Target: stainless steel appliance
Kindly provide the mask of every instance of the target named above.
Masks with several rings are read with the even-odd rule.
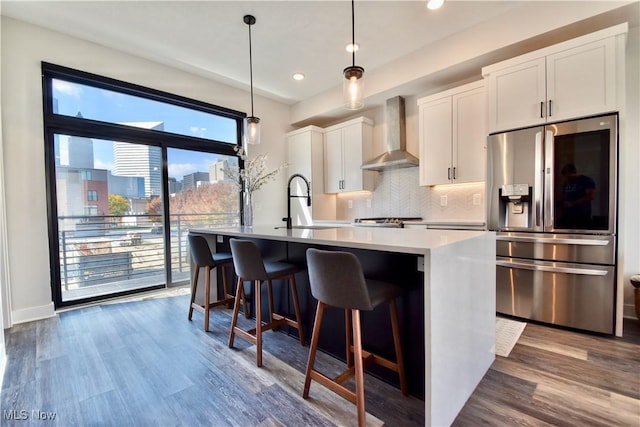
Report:
[[[497,231],[497,311],[509,315],[596,332],[613,333],[615,318],[616,220],[618,117],[614,114],[489,135],[487,189],[489,229]]]
[[[423,218],[411,217],[375,217],[371,218],[357,218],[351,223],[355,226],[366,226],[379,227],[400,228],[404,228],[404,221],[421,221]]]

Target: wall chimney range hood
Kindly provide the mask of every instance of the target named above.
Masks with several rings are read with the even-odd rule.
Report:
[[[397,96],[386,101],[386,115],[387,133],[386,144],[387,151],[374,159],[368,161],[361,166],[361,169],[379,171],[402,168],[415,167],[419,165],[419,159],[406,151],[406,132],[405,111],[404,98]]]

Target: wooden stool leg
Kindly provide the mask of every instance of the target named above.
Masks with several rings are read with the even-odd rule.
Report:
[[[227,278],[227,272],[226,265],[222,263],[221,268],[222,274],[223,294],[223,299],[233,297],[233,295],[229,294],[229,290]],[[230,304],[231,303],[227,304],[227,308],[230,308]]]
[[[345,309],[345,326],[346,348],[346,359],[347,367],[352,367],[354,363],[353,359],[353,355],[352,351],[353,347],[352,333],[353,331],[351,317],[351,313],[349,309]]]
[[[236,291],[236,297],[234,302],[234,306],[231,325],[230,329],[230,333],[228,343],[229,348],[233,347],[235,334],[235,328],[237,324],[237,320],[238,316],[240,300],[241,296],[243,293],[243,282],[241,277],[238,277],[238,283]],[[246,302],[245,304],[245,311],[246,309]]]
[[[256,362],[258,367],[262,367],[262,323],[261,316],[262,318],[261,299],[261,281],[256,279],[255,284],[255,289],[256,321]]]
[[[211,282],[211,267],[207,266],[205,272],[206,276],[205,281],[205,290],[204,313],[204,330],[208,333],[209,327],[210,304]]]
[[[239,281],[238,288],[239,286],[240,293],[242,300],[243,307],[243,311],[245,318],[249,319],[250,317],[247,304],[247,299],[246,295],[244,291],[244,283]]]
[[[354,354],[355,360],[355,371],[356,393],[356,400],[358,420],[358,427],[364,427],[366,424],[365,400],[364,389],[363,357],[362,349],[360,315],[360,310],[351,310],[353,323]]]
[[[295,277],[296,276],[292,274],[289,281],[293,300],[296,319],[296,322],[298,326],[299,339],[302,346],[304,346],[305,339],[304,338],[304,333],[302,325],[301,318],[300,306],[298,297],[297,288]]]
[[[273,300],[272,281],[268,279],[267,284],[268,301],[269,313],[269,323],[273,322],[274,304]]]
[[[303,392],[303,398],[309,398],[309,393],[311,381],[311,373],[314,367],[320,330],[325,304],[319,301],[318,302],[315,319],[312,334],[312,341],[311,341],[307,364],[305,382]]]
[[[399,326],[398,321],[397,305],[395,300],[391,300],[390,304],[391,322],[394,342],[396,357],[396,361],[400,383],[400,387],[403,395],[408,397],[408,390],[404,368],[403,356],[401,347]]]
[[[197,285],[199,274],[199,269],[200,269],[196,264],[195,269],[194,276],[191,288],[191,295],[188,314],[188,320],[192,320],[193,309],[193,305],[195,301],[196,293],[197,289]]]

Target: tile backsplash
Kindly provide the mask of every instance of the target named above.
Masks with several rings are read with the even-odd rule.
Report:
[[[338,194],[336,208],[336,219],[341,220],[351,220],[364,217],[420,217],[427,221],[484,221],[484,183],[479,183],[448,185],[429,187],[420,187],[419,182],[419,168],[407,168],[384,171],[376,174],[374,192],[361,192]],[[446,206],[442,206],[445,200],[446,197]]]

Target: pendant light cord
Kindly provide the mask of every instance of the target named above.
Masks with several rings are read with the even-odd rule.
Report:
[[[250,82],[251,104],[251,115],[253,118],[254,114],[254,107],[253,92],[252,61],[252,53],[251,32],[251,23],[248,24],[249,30],[249,48],[250,70]]]
[[[355,8],[354,4],[355,0],[352,0],[352,51],[352,66],[355,67],[355,19],[355,15],[354,8]]]

